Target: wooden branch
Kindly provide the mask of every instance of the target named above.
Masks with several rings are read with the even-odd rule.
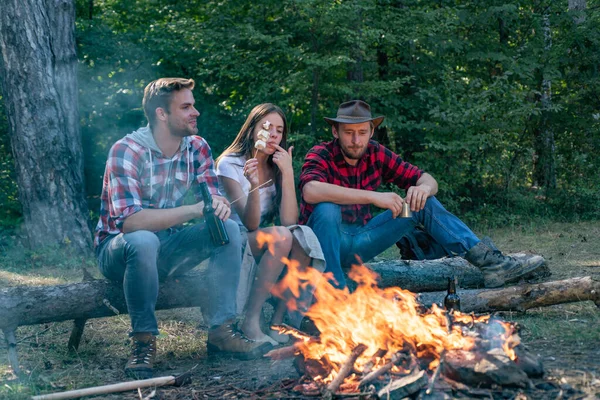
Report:
[[[341,384],[354,368],[354,364],[358,358],[367,348],[367,346],[363,344],[358,344],[353,350],[348,358],[344,363],[338,372],[337,376],[333,380],[327,387],[323,393],[322,399],[331,399]]]
[[[369,383],[375,380],[386,373],[392,369],[394,365],[398,364],[404,357],[403,353],[398,353],[393,354],[391,360],[384,365],[380,368],[376,370],[369,373],[362,378],[359,383],[359,388],[365,386]]]
[[[478,290],[462,290],[458,291],[461,303],[461,312],[487,313],[497,311],[524,311],[532,308],[548,306],[556,304],[575,302],[590,300],[600,307],[600,280],[590,277],[578,277],[559,281],[554,281],[535,284],[527,284],[498,289]],[[422,293],[418,296],[423,305],[428,306],[434,303],[441,304],[447,292],[437,292],[433,293]]]
[[[433,392],[434,385],[441,372],[447,351],[444,349],[441,354],[440,357],[439,364],[429,382],[428,386],[426,390],[426,394],[429,395]]]
[[[179,386],[189,381],[191,376],[189,372],[178,376],[168,376],[120,383],[100,386],[57,393],[34,396],[33,395],[32,400],[57,400],[70,399],[88,396],[94,396],[102,394],[116,393],[143,388],[171,385]]]
[[[273,360],[281,360],[286,359],[293,358],[299,350],[297,344],[292,345],[272,350],[266,353],[263,357],[271,358]]]

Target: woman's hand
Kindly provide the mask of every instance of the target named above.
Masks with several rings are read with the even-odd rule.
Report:
[[[250,183],[252,188],[257,187],[259,184],[258,161],[256,158],[252,158],[247,160],[245,164],[243,169],[243,173],[246,178]]]
[[[293,145],[287,151],[283,148],[278,145],[274,144],[272,145],[276,150],[273,156],[273,162],[278,166],[282,173],[282,175],[289,175],[293,176],[293,170],[292,157]]]

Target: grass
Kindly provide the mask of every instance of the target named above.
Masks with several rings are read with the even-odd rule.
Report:
[[[21,382],[15,380],[4,354],[0,359],[0,398],[13,399],[29,398],[33,394],[62,391],[124,381],[122,369],[128,355],[127,335],[129,328],[129,317],[124,315],[88,321],[78,354],[68,354],[66,347],[72,323],[67,322],[21,327],[17,331],[20,364],[28,373],[28,378]],[[522,334],[523,341],[534,352],[541,356],[546,367],[556,378],[589,393],[600,393],[600,312],[590,301],[530,310],[525,314],[503,313],[504,318],[521,323],[524,327]],[[506,252],[529,251],[542,254],[548,259],[553,280],[588,275],[600,279],[600,224],[591,222],[576,223],[546,223],[508,226],[498,229],[475,228],[477,234],[491,236],[499,248]],[[81,266],[85,267],[99,277],[94,260],[69,257],[56,248],[33,254],[15,246],[0,253],[0,285],[48,285],[81,281]],[[158,311],[161,335],[158,339],[160,354],[157,366],[163,376],[182,372],[206,358],[206,330],[197,328],[202,319],[201,314],[197,309]],[[395,258],[399,254],[394,246],[382,254],[381,258]],[[140,398],[135,393],[112,398]],[[2,342],[0,352],[6,352],[6,347]],[[208,370],[198,372],[208,374]]]

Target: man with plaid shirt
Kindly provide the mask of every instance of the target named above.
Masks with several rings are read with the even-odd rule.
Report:
[[[333,284],[341,288],[347,286],[343,271],[358,260],[366,262],[390,247],[421,224],[429,234],[443,249],[447,255],[460,255],[482,270],[486,287],[496,287],[518,280],[543,266],[545,262],[542,257],[533,255],[518,259],[508,257],[484,244],[460,219],[448,212],[434,196],[439,189],[435,179],[415,166],[402,160],[398,155],[371,139],[375,128],[384,120],[383,116],[372,118],[369,104],[359,100],[353,100],[340,105],[336,118],[324,118],[332,127],[334,140],[314,146],[306,156],[299,182],[302,198],[299,223],[309,225],[318,237],[325,255],[326,265],[325,271],[333,274]],[[392,183],[406,191],[405,199],[393,192],[376,192],[377,188],[384,183]],[[405,202],[411,207],[412,218],[398,218]],[[388,210],[373,218],[370,209],[371,205]]]
[[[218,184],[210,148],[205,140],[197,135],[197,118],[200,114],[194,106],[194,80],[178,78],[162,78],[148,84],[144,91],[143,106],[149,124],[117,141],[110,149],[104,175],[100,216],[95,232],[95,242],[100,271],[109,279],[122,282],[132,327],[133,352],[125,367],[126,374],[136,378],[150,378],[152,374],[158,331],[155,308],[160,280],[185,273],[210,257],[206,281],[208,304],[203,309],[205,320],[210,325],[207,348],[211,352],[226,353],[245,359],[259,357],[273,346],[248,339],[232,326],[236,311],[235,304],[241,265],[241,238],[237,223],[228,219],[231,213],[230,205],[226,199],[218,195]],[[210,233],[204,221],[184,228],[183,224],[203,216],[203,204],[199,188],[200,182],[206,182],[212,195],[215,214],[223,221],[230,240],[228,244],[218,247],[212,244]],[[196,204],[184,205],[184,198],[190,190],[195,196]]]

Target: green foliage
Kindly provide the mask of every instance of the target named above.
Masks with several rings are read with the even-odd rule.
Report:
[[[195,78],[200,134],[208,140],[216,156],[232,141],[250,109],[260,102],[275,102],[287,113],[292,133],[290,142],[295,145],[295,166],[299,171],[304,153],[319,140],[329,140],[331,134],[321,117],[334,114],[339,103],[357,97],[368,101],[376,114],[387,116],[384,127],[376,136],[407,159],[431,173],[440,183],[440,197],[450,209],[475,222],[503,223],[515,215],[573,220],[599,217],[600,209],[596,193],[600,183],[600,160],[593,154],[600,144],[600,78],[600,8],[595,0],[588,1],[588,9],[578,14],[569,11],[567,2],[503,2],[496,0],[465,2],[366,0],[267,0],[254,4],[245,0],[214,1],[94,0],[91,15],[88,1],[78,0],[76,25],[79,67],[81,127],[85,154],[85,172],[90,209],[96,212],[107,151],[114,141],[145,123],[141,102],[143,88],[150,81],[162,76],[181,76]],[[3,225],[17,224],[19,213],[6,136],[6,122],[0,107],[0,200],[8,204],[0,218]],[[536,139],[547,125],[554,134],[557,189],[536,188],[535,170],[539,159]],[[545,109],[541,103],[543,78],[551,80],[551,106]],[[553,44],[548,47],[543,34],[544,18],[549,17]]]
[[[3,228],[10,228],[18,225],[21,220],[21,207],[18,201],[17,191],[17,187],[14,174],[14,166],[8,135],[8,123],[4,103],[0,95],[0,233]]]

